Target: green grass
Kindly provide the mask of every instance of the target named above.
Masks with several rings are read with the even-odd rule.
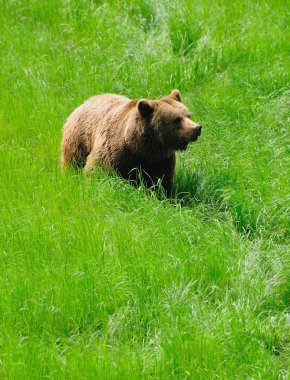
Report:
[[[21,0],[3,1],[0,8],[0,379],[7,379],[116,379],[288,379],[290,362],[289,160],[289,29],[288,4],[286,0],[250,1],[149,1]],[[73,109],[91,95],[106,92],[118,93],[132,97],[159,98],[175,88],[179,89],[195,120],[203,123],[204,129],[200,140],[178,156],[175,187],[176,200],[168,201],[146,193],[142,187],[136,189],[118,177],[99,170],[89,179],[78,173],[61,175],[59,161],[62,124]]]

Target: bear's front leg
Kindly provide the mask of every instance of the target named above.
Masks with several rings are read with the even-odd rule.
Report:
[[[172,197],[173,193],[173,179],[171,180],[166,180],[165,182],[163,178],[162,182],[162,186],[167,197],[170,198]]]
[[[156,183],[160,180],[165,193],[168,198],[172,197],[173,193],[174,176],[175,166],[176,161],[175,154],[172,154],[170,157],[158,165],[156,165],[158,168],[158,173],[155,172]]]
[[[174,152],[168,159],[166,163],[164,175],[162,181],[162,185],[166,194],[168,198],[172,197],[173,193],[174,177],[175,166],[176,162],[176,157]]]

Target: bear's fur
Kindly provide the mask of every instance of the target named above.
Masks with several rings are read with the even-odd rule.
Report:
[[[143,179],[148,187],[156,185],[159,180],[168,194],[172,191],[175,164],[175,151],[186,149],[189,142],[196,141],[201,132],[201,126],[191,121],[188,109],[182,104],[179,91],[174,89],[170,95],[157,100],[140,99],[136,100],[131,100],[126,97],[113,94],[105,94],[92,97],[74,111],[69,117],[64,126],[62,142],[62,168],[69,167],[79,168],[84,167],[86,173],[91,171],[95,164],[114,169],[122,176],[127,179],[136,177],[136,169],[141,169]]]

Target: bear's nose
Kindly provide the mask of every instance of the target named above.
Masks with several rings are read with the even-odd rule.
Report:
[[[197,125],[196,129],[199,136],[201,134],[202,126],[203,125]]]

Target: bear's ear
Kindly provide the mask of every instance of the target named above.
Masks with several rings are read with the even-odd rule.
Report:
[[[141,115],[145,116],[149,116],[153,114],[154,108],[150,101],[141,99],[142,100],[139,100],[137,104],[138,110],[139,111]]]
[[[181,96],[179,90],[176,89],[172,91],[169,96],[175,100],[181,102],[182,102],[181,100]]]

